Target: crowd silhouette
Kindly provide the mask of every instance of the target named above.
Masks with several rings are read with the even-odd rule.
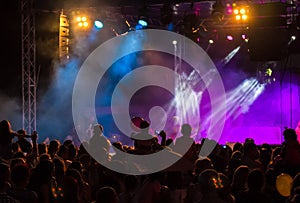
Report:
[[[284,142],[279,145],[271,145],[267,143],[260,145],[255,144],[255,140],[251,138],[246,139],[244,143],[236,143],[232,146],[219,144],[213,140],[204,139],[199,143],[194,142],[191,136],[191,127],[187,124],[182,124],[180,135],[177,139],[173,140],[163,131],[153,135],[149,132],[149,121],[134,117],[132,127],[133,131],[132,135],[133,145],[129,146],[119,142],[111,143],[105,136],[105,130],[102,125],[98,124],[93,127],[93,135],[89,142],[84,142],[77,146],[70,140],[66,140],[62,143],[58,140],[52,140],[47,144],[38,142],[38,135],[36,131],[30,136],[22,129],[14,132],[8,120],[0,121],[0,202],[43,203],[180,203],[300,203],[300,145],[297,139],[296,131],[288,128],[283,131]],[[101,160],[118,167],[127,167],[127,161],[124,154],[129,154],[142,156],[156,153],[164,150],[180,158],[177,162],[164,170],[146,175],[130,175],[119,173],[104,166],[95,159],[90,153],[99,155]],[[206,142],[210,143],[214,148],[208,156],[203,157],[198,155]],[[190,141],[189,149],[183,150]],[[114,148],[114,153],[110,152]]]

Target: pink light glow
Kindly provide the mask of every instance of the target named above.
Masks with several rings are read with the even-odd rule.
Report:
[[[225,38],[227,38],[227,40],[232,41],[233,40],[233,36],[229,35]]]
[[[228,9],[227,7],[227,14],[232,14],[233,13],[233,9],[229,7]]]

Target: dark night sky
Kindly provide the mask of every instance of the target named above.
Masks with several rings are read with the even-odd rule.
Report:
[[[2,19],[0,37],[0,43],[2,48],[0,52],[1,52],[0,57],[1,63],[0,88],[1,92],[11,97],[18,97],[21,93],[21,68],[20,64],[21,60],[20,27],[20,20],[18,12],[18,5],[16,1],[1,1],[0,6],[1,9],[0,14],[0,18]]]
[[[12,1],[0,1],[0,14],[1,22],[0,43],[2,48],[0,52],[1,67],[0,82],[0,93],[7,95],[10,97],[16,98],[21,97],[21,23],[20,25],[21,19],[19,8],[19,0],[14,0]],[[39,84],[40,84],[42,91],[49,83],[50,78],[46,76],[51,74],[51,63],[53,55],[57,50],[52,45],[40,43],[50,38],[54,40],[57,34],[47,30],[47,22],[51,19],[55,19],[57,18],[52,16],[58,14],[44,13],[40,11],[58,11],[63,8],[68,9],[75,5],[76,7],[87,6],[99,6],[108,4],[111,5],[137,4],[141,5],[145,1],[127,0],[115,0],[111,1],[105,0],[87,0],[83,1],[77,0],[37,0],[35,5],[37,9],[36,33],[37,47],[37,61],[36,65],[41,67],[40,78]],[[151,0],[146,3],[155,2],[163,3],[164,1]],[[53,50],[51,55],[49,50]],[[48,52],[44,53],[46,49]]]

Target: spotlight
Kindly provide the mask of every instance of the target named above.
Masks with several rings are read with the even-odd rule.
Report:
[[[88,27],[88,22],[83,22],[83,27]]]
[[[214,42],[211,38],[209,41],[210,44],[213,44]]]
[[[144,28],[148,26],[148,22],[146,21],[145,16],[144,18],[143,16],[139,18],[138,22],[135,27],[136,30],[139,30]]]
[[[242,15],[242,20],[247,20],[248,16],[246,15]]]
[[[238,7],[234,9],[235,19],[238,21],[242,20],[245,21],[248,19],[248,15],[247,15],[249,12],[248,6],[243,6],[245,7]]]
[[[238,15],[239,14],[239,10],[238,9],[234,9],[234,14]]]
[[[142,26],[143,27],[147,27],[148,25],[147,21],[143,19],[140,19],[138,22],[138,24]]]
[[[242,34],[241,36],[244,41],[246,38],[247,38],[245,34]]]
[[[87,17],[83,16],[82,18],[81,16],[81,21],[85,21],[83,22],[87,21]]]
[[[88,18],[85,16],[79,16],[77,17],[76,18],[76,19],[78,27],[83,28],[87,28],[89,25]]]
[[[296,40],[296,36],[294,35],[292,35],[291,38],[292,41],[295,41]]]
[[[269,62],[269,63],[262,64],[261,66],[257,68],[257,78],[260,83],[263,84],[267,85],[270,84],[276,80],[274,75],[274,71],[273,70],[277,64],[278,63],[273,62]]]
[[[265,72],[265,76],[270,76],[268,77],[272,76],[273,71],[272,70],[271,68],[266,68]]]
[[[227,14],[232,14],[233,12],[233,11],[232,7],[230,3],[227,3],[226,6],[227,10]]]
[[[95,28],[99,29],[103,28],[104,24],[99,20],[96,20],[94,23]]]
[[[240,12],[243,16],[246,12],[246,11],[243,7],[241,10],[240,8]]]
[[[227,8],[227,14],[232,14],[233,11],[232,8]]]
[[[227,35],[226,39],[227,37],[227,40],[232,41],[234,39],[232,35]]]

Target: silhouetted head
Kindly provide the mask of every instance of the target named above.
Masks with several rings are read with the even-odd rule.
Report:
[[[23,164],[19,165],[18,165],[13,168],[12,167],[11,175],[11,179],[13,183],[17,185],[21,183],[27,183],[27,182],[29,179],[30,172],[29,171],[29,167],[27,165]]]
[[[9,121],[7,120],[2,120],[0,123],[0,133],[9,133],[13,130],[11,130],[11,125]]]
[[[246,156],[252,159],[253,160],[255,160],[259,158],[259,152],[257,148],[256,144],[255,144],[251,142],[246,142],[244,145],[244,156]]]
[[[60,145],[60,142],[57,140],[51,140],[51,141],[48,148],[48,152],[50,155],[55,154],[57,153]]]
[[[263,186],[264,186],[265,181],[265,177],[263,172],[261,170],[255,169],[253,170],[249,173],[247,182],[249,190],[254,191],[261,191]]]
[[[104,128],[101,124],[98,124],[94,125],[93,129],[94,135],[97,134],[98,135],[103,133],[104,132]]]
[[[116,193],[115,189],[111,187],[106,186],[101,188],[97,191],[96,203],[117,203],[118,201],[117,193]]]
[[[139,117],[133,117],[131,120],[131,124],[130,122],[131,128],[135,131],[139,131],[140,129],[141,122],[143,121],[143,118]]]
[[[195,175],[198,175],[203,171],[207,169],[213,169],[213,165],[211,161],[207,156],[206,158],[202,159],[197,159],[194,164],[194,171]]]
[[[209,192],[213,191],[217,189],[215,183],[218,179],[219,178],[218,173],[216,170],[211,169],[207,169],[200,173],[199,177],[198,175],[198,180],[201,190],[201,191],[203,194],[204,195],[208,193]]]
[[[290,128],[286,128],[288,129],[285,129],[283,133],[285,142],[296,141],[297,139],[297,135],[295,130]]]
[[[143,120],[140,124],[140,128],[143,129],[148,129],[150,125],[151,124],[147,121]]]
[[[250,170],[248,166],[244,165],[242,165],[238,167],[235,171],[233,175],[232,186],[235,188],[244,188],[246,184]]]
[[[238,142],[236,142],[233,147],[233,152],[238,151],[243,152],[243,147],[242,143]]]
[[[184,136],[188,136],[191,135],[192,128],[191,127],[189,124],[183,124],[181,128],[181,132]]]

